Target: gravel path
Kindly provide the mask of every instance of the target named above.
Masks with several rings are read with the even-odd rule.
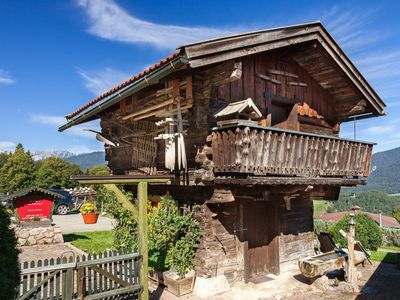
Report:
[[[53,215],[53,221],[56,225],[60,226],[63,234],[77,232],[82,232],[103,231],[112,230],[114,226],[113,225],[113,220],[107,217],[99,216],[97,224],[84,224],[81,214],[71,214],[69,215]]]

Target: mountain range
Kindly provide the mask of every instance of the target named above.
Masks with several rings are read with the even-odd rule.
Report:
[[[32,153],[32,156],[35,161],[41,160],[50,157],[56,157],[61,158],[71,163],[76,164],[80,166],[81,170],[85,171],[87,169],[97,165],[104,165],[106,164],[104,151],[97,151],[88,153],[76,154],[63,150],[52,150],[46,151],[42,150],[40,151],[36,151]]]

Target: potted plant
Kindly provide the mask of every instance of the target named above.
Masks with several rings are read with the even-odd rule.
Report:
[[[195,218],[195,213],[199,207],[197,206],[193,207],[192,211],[181,214],[176,201],[168,197],[162,197],[157,206],[149,208],[149,269],[153,271],[152,277],[157,281],[166,285],[169,291],[178,296],[184,295],[190,293],[193,289],[195,274],[193,270],[194,264],[194,255],[198,247],[201,235],[201,231],[198,222]]]
[[[93,224],[97,223],[99,212],[98,212],[95,204],[90,202],[86,203],[84,203],[81,207],[80,211],[83,217],[84,223],[87,224]]]

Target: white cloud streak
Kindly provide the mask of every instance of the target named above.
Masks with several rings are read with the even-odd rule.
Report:
[[[11,85],[16,83],[16,81],[10,77],[10,76],[6,70],[0,69],[0,84]]]
[[[165,25],[149,22],[138,18],[130,14],[118,5],[112,0],[79,0],[78,5],[83,8],[88,17],[90,23],[88,32],[104,39],[134,44],[141,43],[148,43],[160,48],[171,49],[179,45],[191,42],[219,36],[223,36],[232,32],[232,30],[221,29],[206,27],[188,27],[173,25]]]
[[[98,121],[93,121],[82,124],[74,126],[65,131],[67,135],[68,134],[73,136],[93,139],[95,138],[94,133],[82,130],[84,129],[88,129],[100,131]],[[35,114],[31,116],[31,121],[42,124],[47,125],[53,126],[55,131],[62,125],[66,123],[65,117],[59,116],[43,115],[39,114]]]
[[[99,71],[86,71],[78,68],[78,74],[83,78],[85,82],[85,86],[89,91],[95,95],[97,95],[126,80],[131,77],[130,75],[110,68],[106,68]]]
[[[0,152],[9,152],[14,150],[16,146],[17,145],[13,142],[7,141],[0,141]]]
[[[360,50],[366,46],[371,44],[385,37],[383,33],[370,27],[366,31],[365,28],[370,25],[374,18],[375,11],[370,10],[358,12],[348,10],[344,7],[335,6],[322,18],[330,32],[338,41],[341,47],[351,52],[354,52]]]

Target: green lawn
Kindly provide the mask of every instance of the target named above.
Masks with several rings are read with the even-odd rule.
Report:
[[[315,200],[313,201],[314,211],[314,218],[319,218],[321,214],[326,213],[327,209],[331,204],[330,201],[320,200]]]
[[[103,252],[107,249],[113,249],[113,231],[96,231],[94,232],[83,232],[67,234],[63,235],[65,242],[69,242],[76,247],[86,252],[91,253],[98,253]]]
[[[394,264],[398,263],[397,262],[398,257],[400,254],[396,253],[392,253],[379,251],[372,251],[371,260],[388,263]]]
[[[392,246],[383,246],[379,247],[379,248],[391,250],[400,251],[400,247]]]

